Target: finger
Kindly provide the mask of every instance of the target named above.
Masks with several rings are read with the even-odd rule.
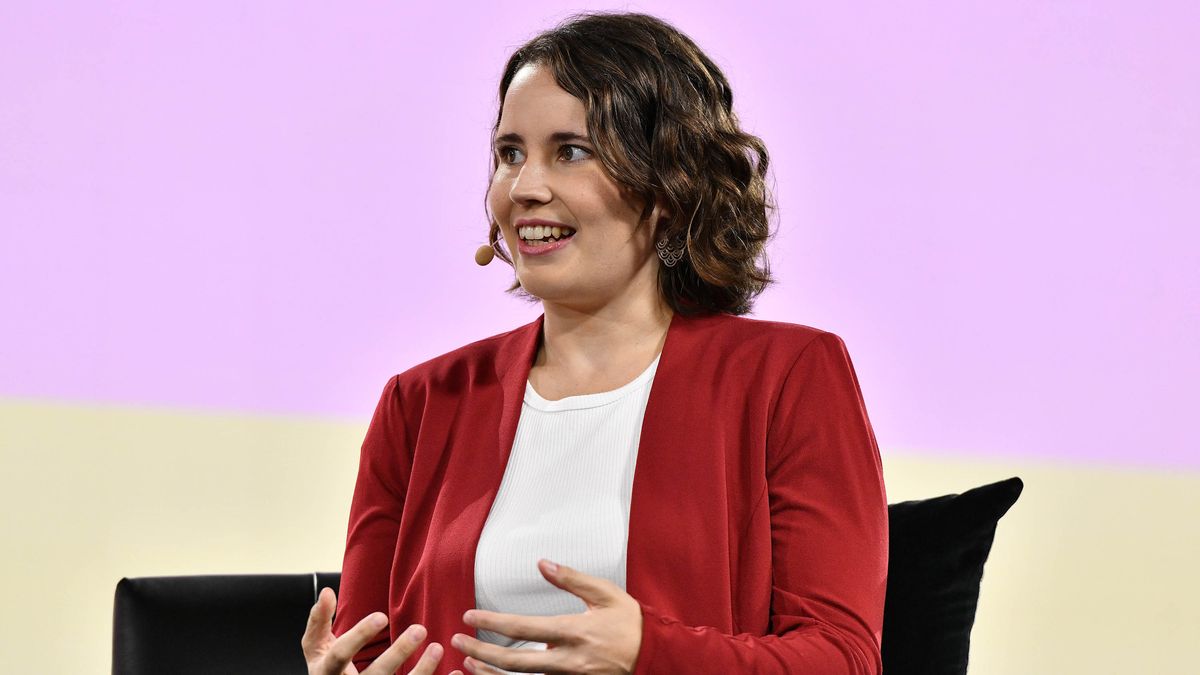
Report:
[[[416,665],[409,673],[409,675],[431,675],[435,672],[435,668],[442,658],[444,651],[440,644],[435,642],[428,646]]]
[[[557,587],[571,593],[585,601],[589,608],[593,606],[607,606],[620,593],[620,588],[611,581],[590,575],[564,565],[560,565],[544,559],[538,562],[539,570],[548,581]]]
[[[336,605],[336,597],[332,589],[327,587],[322,589],[316,602],[311,609],[306,628],[301,640],[301,644],[307,657],[310,650],[321,645],[331,634],[331,626],[332,618]]]
[[[463,617],[464,622],[470,626],[522,640],[559,644],[571,641],[574,636],[570,623],[573,617],[569,615],[561,616],[529,616],[494,612],[486,610],[473,609],[467,611]]]
[[[560,666],[565,658],[564,654],[565,650],[518,649],[502,647],[467,636],[457,632],[452,638],[451,645],[466,655],[485,664],[511,671],[540,673],[563,670]]]
[[[360,675],[393,675],[396,671],[419,647],[428,635],[425,627],[419,624],[412,624],[372,663],[372,665]]]
[[[471,657],[464,658],[464,665],[469,671],[475,675],[507,675],[503,671],[488,664]]]
[[[387,624],[387,616],[380,612],[374,612],[361,620],[353,627],[335,640],[328,653],[327,660],[333,672],[339,672],[346,667],[366,643],[376,636]]]

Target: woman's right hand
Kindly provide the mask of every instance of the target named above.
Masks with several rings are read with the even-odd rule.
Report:
[[[387,626],[387,616],[381,612],[375,612],[365,617],[339,638],[332,634],[332,619],[336,605],[336,597],[332,589],[323,588],[313,606],[301,644],[310,675],[392,675],[420,646],[427,636],[425,628],[417,624],[411,626],[361,674],[352,663],[352,659],[365,644]],[[407,675],[432,675],[445,650],[439,643],[432,643],[425,650],[417,664]],[[450,675],[463,675],[459,669]]]

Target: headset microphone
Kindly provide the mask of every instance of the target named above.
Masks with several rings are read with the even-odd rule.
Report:
[[[495,251],[493,247],[489,245],[481,245],[475,253],[475,262],[480,266],[486,266],[495,258]]]

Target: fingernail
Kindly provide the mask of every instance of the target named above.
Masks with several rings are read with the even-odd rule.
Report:
[[[387,616],[382,615],[375,615],[371,621],[371,625],[376,628],[380,629],[385,626],[388,622]]]
[[[463,621],[471,625],[475,625],[471,622],[473,622],[475,615],[473,610],[467,610],[463,616]]]
[[[427,654],[433,659],[439,659],[442,655],[443,649],[439,643],[433,643],[427,650]]]
[[[546,559],[547,567],[551,573],[557,573],[559,570],[559,565]]]
[[[427,632],[423,626],[419,625],[414,625],[409,628],[407,632],[407,636],[409,640],[415,643],[419,643],[425,639]]]

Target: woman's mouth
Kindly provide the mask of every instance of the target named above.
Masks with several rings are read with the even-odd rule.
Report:
[[[536,225],[517,227],[518,239],[518,250],[525,255],[539,255],[552,252],[561,248],[567,244],[575,234],[574,228],[567,227]]]

